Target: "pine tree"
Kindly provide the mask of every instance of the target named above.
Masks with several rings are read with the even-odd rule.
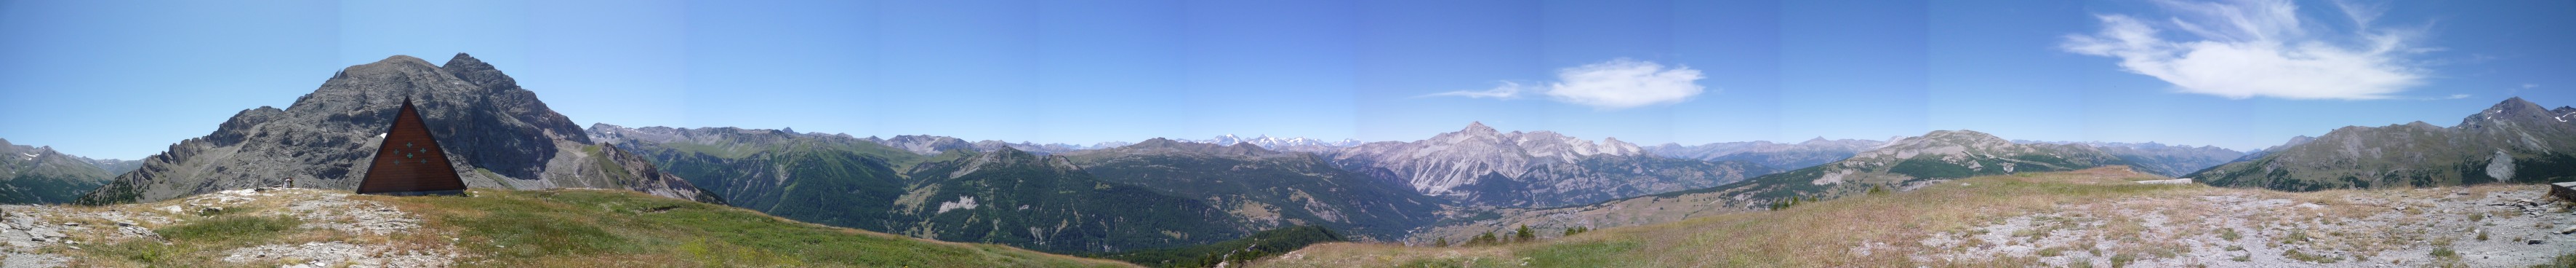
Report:
[[[1535,233],[1531,228],[1526,225],[1520,225],[1514,235],[1515,239],[1515,242],[1527,242],[1534,241],[1535,237]]]
[[[1489,231],[1471,239],[1467,244],[1470,245],[1488,245],[1498,243],[1498,238],[1494,232]]]
[[[1450,246],[1450,242],[1448,241],[1444,238],[1439,238],[1434,244],[1435,247],[1446,247]]]

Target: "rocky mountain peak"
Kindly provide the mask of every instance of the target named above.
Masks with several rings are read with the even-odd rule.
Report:
[[[284,178],[307,178],[313,188],[352,187],[364,171],[371,152],[403,103],[409,99],[459,170],[465,170],[471,187],[488,188],[626,187],[648,192],[697,191],[670,177],[643,176],[645,181],[618,181],[595,179],[613,167],[594,167],[588,159],[626,160],[615,154],[582,153],[585,146],[596,146],[582,128],[544,105],[532,91],[521,88],[489,64],[461,54],[446,69],[412,56],[395,55],[375,62],[346,67],[285,109],[266,107],[242,110],[205,137],[180,142],[164,153],[145,159],[144,167],[85,197],[84,202],[107,203],[162,200],[192,194],[269,185]],[[654,185],[673,185],[667,189],[643,189]]]
[[[936,155],[946,151],[955,150],[973,150],[973,144],[958,138],[926,135],[901,135],[888,139],[877,140],[883,145],[898,148],[924,155]]]
[[[504,74],[494,66],[464,53],[458,53],[444,65],[440,67],[458,78],[474,84],[489,87],[497,86],[516,87],[514,79]]]
[[[426,74],[434,72],[440,68],[424,60],[406,55],[395,55],[375,62],[347,67],[334,76],[332,80],[351,79],[384,79],[402,77],[409,77],[432,76]]]
[[[1158,137],[1121,147],[1136,147],[1145,148],[1149,147],[1153,148],[1170,147],[1178,146],[1181,142],[1165,138]]]
[[[1496,130],[1483,124],[1479,121],[1471,121],[1471,124],[1467,126],[1458,133],[1462,133],[1481,136],[1496,136],[1501,134]]]
[[[2488,126],[2500,126],[2507,125],[2511,122],[2525,122],[2533,124],[2539,124],[2565,122],[2564,114],[2552,111],[2543,106],[2522,99],[2518,97],[2513,97],[2498,103],[2478,113],[2465,118],[2457,128],[2479,129]]]
[[[1002,147],[993,150],[982,157],[1000,160],[1032,159],[1038,157],[1035,154],[1020,150],[1008,147]]]
[[[1912,158],[1918,155],[1925,155],[1962,156],[1972,154],[1993,154],[2004,153],[1999,151],[2021,151],[2029,148],[1989,134],[1967,130],[1938,130],[1918,137],[1904,138],[1871,150],[1858,153],[1853,158],[1892,157],[1899,160]]]
[[[1924,141],[1939,142],[1944,142],[1962,145],[1984,145],[1988,146],[2012,143],[2008,140],[1985,133],[1969,130],[1941,130],[1931,132],[1921,137]]]

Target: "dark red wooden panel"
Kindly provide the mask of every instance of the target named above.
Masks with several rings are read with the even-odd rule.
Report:
[[[418,114],[410,100],[406,98],[356,193],[363,194],[417,195],[430,194],[451,194],[458,193],[467,188]]]

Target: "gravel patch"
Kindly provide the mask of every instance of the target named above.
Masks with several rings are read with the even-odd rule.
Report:
[[[279,263],[283,267],[448,267],[455,254],[441,250],[395,250],[383,245],[362,245],[337,242],[312,242],[301,244],[275,244],[250,247],[233,250],[222,261],[236,263]]]
[[[2091,204],[2060,204],[2053,210],[2009,217],[1964,231],[1941,232],[1916,242],[1931,250],[1910,253],[1909,258],[1923,263],[1986,262],[2011,259],[2034,260],[2051,266],[2224,267],[2406,267],[2427,266],[2520,267],[2545,263],[2562,254],[2576,253],[2576,235],[2559,232],[2576,226],[2576,213],[2565,210],[2566,205],[2546,197],[2540,185],[2402,190],[2346,191],[2288,194],[2261,192],[2219,192],[2215,195],[2138,197]]]

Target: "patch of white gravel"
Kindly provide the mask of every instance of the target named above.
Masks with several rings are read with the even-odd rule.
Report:
[[[270,189],[262,188],[223,191],[193,196],[158,206],[131,205],[96,207],[78,207],[27,205],[0,205],[0,267],[67,267],[74,259],[50,252],[77,251],[86,246],[142,239],[165,241],[154,229],[183,224],[203,218],[195,215],[226,210],[250,210],[248,215],[293,217],[305,222],[294,231],[333,230],[358,239],[341,241],[381,241],[367,238],[412,232],[421,229],[421,220],[384,202],[350,199],[347,192],[300,189]],[[223,260],[235,263],[271,263],[289,267],[446,267],[460,255],[449,245],[402,246],[395,244],[360,244],[332,241],[297,244],[271,244],[231,250]]]
[[[2407,190],[2382,190],[2299,194],[2298,200],[2275,197],[2288,195],[2246,192],[2190,197],[2137,197],[2090,204],[2060,204],[2054,210],[2010,217],[1965,231],[1941,232],[1917,241],[1926,252],[1911,252],[1910,258],[1921,263],[1976,263],[2011,259],[2036,260],[2051,266],[2089,265],[2097,268],[2113,265],[2113,256],[2126,254],[2121,264],[2137,267],[2409,267],[2428,266],[2521,267],[2547,263],[2561,254],[2576,253],[2576,234],[2559,233],[2576,227],[2576,213],[2562,209],[2566,205],[2547,197],[2542,186],[2510,186],[2474,190],[2456,187]],[[2449,255],[2434,255],[2435,250],[2446,250]]]
[[[370,234],[388,234],[412,230],[420,227],[420,220],[389,205],[375,201],[345,199],[347,194],[332,193],[314,199],[297,201],[287,206],[286,211],[304,221],[302,228],[333,230]]]
[[[280,263],[282,267],[448,267],[455,254],[439,250],[397,250],[381,245],[362,245],[337,242],[311,242],[302,244],[273,244],[250,247],[233,250],[222,261],[234,263],[253,263],[257,262]]]

